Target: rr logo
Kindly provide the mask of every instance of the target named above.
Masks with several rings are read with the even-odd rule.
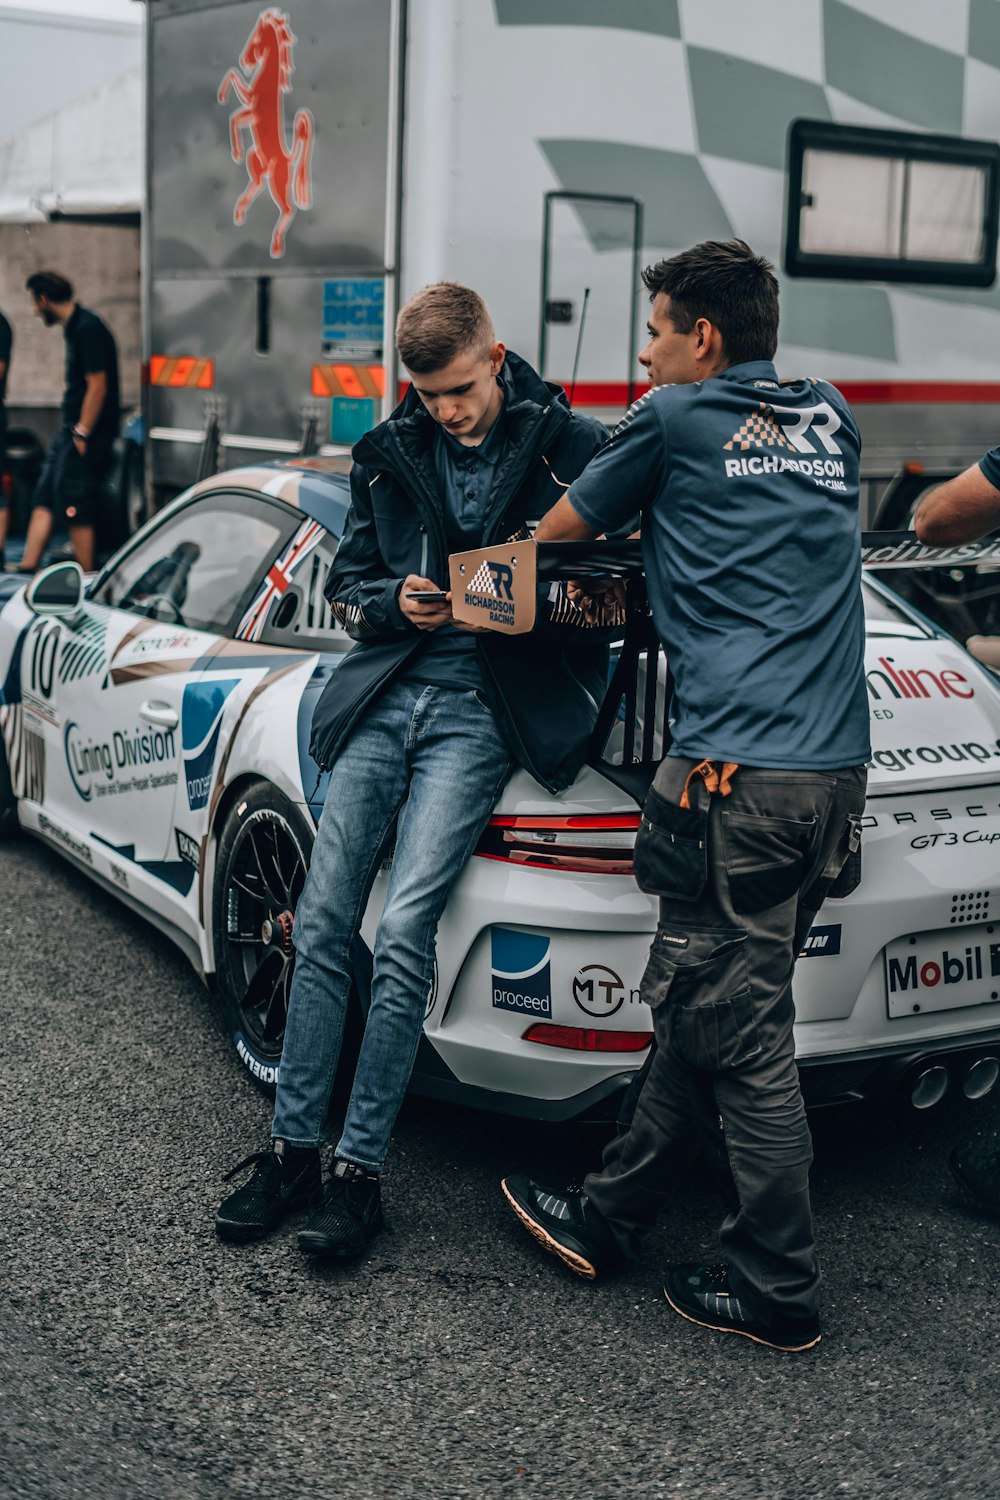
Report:
[[[494,588],[496,597],[512,601],[513,570],[509,564],[489,561],[488,565]]]
[[[232,161],[244,161],[243,130],[250,132],[250,145],[245,157],[249,183],[234,207],[233,218],[235,225],[244,225],[249,207],[266,185],[280,214],[269,245],[272,259],[284,256],[285,234],[298,209],[309,209],[312,203],[311,160],[315,121],[309,109],[299,109],[293,119],[291,151],[286,145],[283,95],[291,89],[292,51],[295,40],[286,14],[276,9],[262,11],[239,59],[239,69],[229,69],[218,89],[218,102],[223,105],[232,89],[240,106],[229,118]]]
[[[797,452],[814,454],[818,451],[803,435],[810,430],[828,454],[839,454],[843,451],[833,439],[833,434],[837,432],[842,424],[841,418],[832,406],[825,402],[817,402],[815,406],[803,409],[772,408],[773,414],[783,430],[785,436]]]

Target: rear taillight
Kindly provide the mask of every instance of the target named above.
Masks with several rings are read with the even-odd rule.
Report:
[[[640,817],[637,813],[566,816],[539,815],[535,816],[495,815],[490,821],[475,851],[480,857],[517,863],[534,867],[568,871],[631,874],[633,866],[633,848]]]
[[[653,1035],[649,1031],[602,1030],[560,1025],[546,1022],[539,1022],[531,1025],[523,1034],[523,1040],[566,1049],[593,1052],[636,1052],[645,1050],[652,1043]]]

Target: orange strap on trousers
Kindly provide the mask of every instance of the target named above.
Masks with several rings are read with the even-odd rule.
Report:
[[[690,791],[693,781],[697,778],[702,780],[709,793],[719,792],[723,797],[730,795],[732,788],[732,777],[739,769],[739,763],[724,762],[720,770],[714,762],[706,759],[698,763],[688,775],[680,801],[680,808],[690,809]]]

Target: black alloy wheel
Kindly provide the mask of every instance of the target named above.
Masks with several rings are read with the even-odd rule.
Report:
[[[228,813],[219,842],[213,904],[216,973],[228,1028],[244,1067],[264,1090],[273,1094],[282,1049],[294,961],[293,935],[295,910],[304,883],[314,836],[305,816],[272,785],[260,784],[248,790]]]

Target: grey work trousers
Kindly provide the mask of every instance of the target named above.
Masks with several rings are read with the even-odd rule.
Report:
[[[811,1317],[817,1312],[819,1279],[808,1187],[812,1148],[794,1057],[792,979],[794,964],[820,905],[857,842],[866,784],[865,767],[829,772],[742,768],[734,774],[730,795],[709,794],[699,780],[691,784],[693,815],[704,814],[703,840],[691,836],[693,816],[676,811],[694,761],[669,757],[658,768],[640,832],[662,873],[660,919],[642,983],[642,998],[653,1010],[655,1049],[629,1125],[606,1149],[601,1169],[586,1179],[584,1189],[626,1258],[636,1255],[640,1235],[672,1201],[699,1152],[704,1151],[727,1208],[719,1239],[734,1290],[761,1319]]]

